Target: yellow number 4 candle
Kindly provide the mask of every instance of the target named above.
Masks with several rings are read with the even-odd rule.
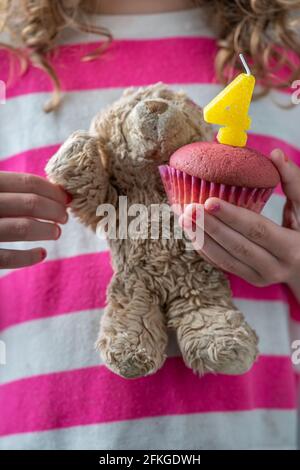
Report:
[[[247,135],[246,130],[250,129],[251,121],[248,112],[255,84],[255,78],[251,74],[243,56],[240,54],[241,60],[245,68],[246,72],[239,75],[220,93],[204,108],[204,118],[206,122],[223,126],[219,130],[217,137],[219,143],[235,146],[244,147],[247,142]]]

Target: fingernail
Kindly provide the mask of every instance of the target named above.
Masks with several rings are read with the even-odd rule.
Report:
[[[284,153],[283,153],[281,149],[275,149],[271,152],[271,156],[275,157],[275,158],[279,157],[277,158],[284,158],[285,162],[286,161],[285,159],[286,157]]]
[[[47,256],[47,252],[46,250],[42,248],[40,251],[41,255],[41,260],[44,260]]]
[[[66,203],[67,205],[71,203],[73,199],[73,196],[69,193],[66,191],[65,190],[66,196]]]
[[[61,236],[62,230],[61,232],[61,227],[57,225],[56,228],[56,233],[55,240],[56,240]]]
[[[289,159],[287,155],[285,153],[284,156],[284,161],[287,162],[289,161]]]
[[[56,185],[62,190],[65,196],[65,204],[67,205],[71,203],[73,199],[73,196],[67,191],[66,190],[61,184]]]
[[[209,204],[205,205],[205,209],[210,213],[215,213],[220,210],[220,204],[218,203],[207,203]]]

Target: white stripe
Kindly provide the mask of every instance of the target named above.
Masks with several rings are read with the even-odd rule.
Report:
[[[136,14],[124,15],[84,15],[82,20],[86,23],[104,27],[108,29],[115,39],[149,39],[175,37],[197,36],[214,37],[214,32],[209,28],[202,11],[199,7],[188,10],[140,15]],[[60,35],[60,43],[70,44],[71,43],[82,43],[94,41],[97,36],[90,34],[73,32],[66,30]]]
[[[44,104],[50,98],[50,93],[36,93],[21,96],[7,100],[6,104],[0,107],[0,116],[1,120],[0,135],[1,148],[0,153],[0,159],[4,159],[10,156],[32,149],[62,143],[70,133],[77,129],[87,129],[93,116],[104,107],[119,98],[124,88],[108,88],[110,89],[91,90],[66,93],[63,105],[56,113],[45,114],[42,109]],[[300,148],[298,123],[300,118],[300,105],[288,110],[283,109],[275,104],[270,97],[265,97],[251,104],[252,132],[280,138],[290,144]],[[199,85],[172,85],[171,89],[184,89],[194,101],[202,105],[207,104],[221,89],[220,85],[210,84],[203,84]],[[290,96],[272,92],[272,97],[276,100],[289,102]]]
[[[30,376],[94,366],[100,364],[100,358],[94,348],[94,343],[97,337],[101,310],[86,311],[26,322],[7,329],[0,336],[0,340],[4,341],[6,345],[7,365],[1,366],[0,383],[4,383],[25,377]],[[245,315],[248,322],[256,331],[260,339],[259,348],[262,355],[273,355],[286,356],[290,355],[290,349],[291,341],[288,334],[288,306],[280,302],[235,300],[236,304]],[[180,355],[175,336],[172,331],[167,351],[169,356],[176,356]]]
[[[62,235],[58,241],[21,242],[2,243],[0,248],[11,249],[26,249],[43,246],[47,251],[47,260],[54,260],[72,257],[83,254],[96,253],[108,250],[108,245],[106,239],[101,239],[90,229],[81,224],[71,213],[69,219],[66,225],[61,226],[62,230]],[[10,273],[12,270],[4,269],[0,269],[0,278]]]
[[[24,242],[5,243],[1,247],[8,249],[25,249],[42,246],[46,248],[48,254],[47,256],[47,260],[53,260],[67,258],[83,254],[94,253],[107,250],[108,249],[108,245],[105,239],[101,239],[89,229],[84,226],[70,214],[68,223],[62,227],[62,235],[58,241],[32,242],[28,243]],[[281,224],[282,210],[285,199],[281,196],[276,194],[272,196],[264,209],[263,214],[275,222]],[[10,272],[10,270],[2,270],[0,272],[0,278]]]
[[[262,216],[263,215],[279,225],[283,224],[282,223],[282,215],[284,206],[286,199],[285,197],[278,194],[273,194],[270,199],[267,203],[262,212]]]
[[[209,413],[167,416],[110,423],[74,427],[57,430],[12,435],[0,438],[0,448],[4,450],[18,449],[35,450],[86,450],[98,449],[113,450],[182,450],[243,449],[297,449],[296,439],[297,411],[254,410],[243,412]]]
[[[214,32],[209,28],[202,11],[199,7],[187,10],[171,12],[164,12],[155,14],[135,15],[113,15],[81,14],[80,20],[86,24],[90,24],[107,28],[113,36],[114,39],[157,39],[173,37],[187,37],[196,36],[215,37]],[[73,31],[68,28],[61,32],[59,38],[59,44],[73,44],[93,42],[103,40],[103,36],[99,36],[94,34],[83,33],[79,31]],[[1,40],[5,43],[12,44],[11,39],[7,33],[1,33]]]

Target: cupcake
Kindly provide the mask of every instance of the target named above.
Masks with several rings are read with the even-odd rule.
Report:
[[[170,205],[178,204],[182,205],[193,203],[203,204],[210,197],[216,197],[234,204],[251,210],[255,212],[260,213],[280,179],[277,169],[268,158],[256,150],[246,147],[236,147],[215,142],[195,142],[179,148],[170,158],[169,165],[161,165],[159,170]]]

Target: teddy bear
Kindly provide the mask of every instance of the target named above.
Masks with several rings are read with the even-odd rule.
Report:
[[[165,362],[169,328],[174,331],[185,365],[201,376],[205,373],[242,374],[251,367],[257,356],[258,337],[233,302],[230,287],[224,272],[210,264],[192,249],[187,249],[184,240],[170,231],[169,238],[163,237],[161,231],[158,237],[107,236],[114,273],[107,291],[107,304],[100,322],[100,330],[96,345],[106,366],[112,371],[125,378],[136,378],[156,372]],[[94,117],[88,131],[78,130],[71,134],[47,164],[46,172],[51,182],[61,185],[72,197],[71,210],[82,223],[96,231],[103,220],[103,214],[99,214],[99,206],[114,207],[117,227],[121,224],[120,209],[120,198],[126,197],[128,206],[141,203],[148,213],[153,204],[168,204],[158,170],[159,165],[167,163],[171,154],[183,145],[196,141],[213,139],[212,127],[204,122],[202,109],[182,91],[175,91],[161,83],[145,87],[127,89],[119,99]],[[172,211],[170,216],[173,224],[176,216]],[[151,231],[149,221],[145,231]]]

